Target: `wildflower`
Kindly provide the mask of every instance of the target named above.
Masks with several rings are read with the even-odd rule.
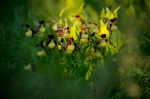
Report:
[[[102,21],[100,21],[101,29],[99,34],[101,35],[105,34],[105,39],[108,39],[110,35],[109,30],[108,32],[107,25]]]
[[[23,68],[25,69],[23,70],[28,71],[35,71],[35,68],[33,64],[29,64]]]
[[[102,51],[102,49],[99,45],[99,41],[94,47],[93,49],[94,55],[93,53],[94,57],[96,57],[103,58],[104,54]]]
[[[74,50],[75,49],[74,40],[73,38],[70,38],[70,44],[69,42],[66,46],[66,53],[68,54],[72,54],[72,53]]]
[[[44,23],[46,22],[42,20],[40,21],[39,22],[40,26],[38,28],[39,34],[41,34],[45,33],[45,29],[46,31]]]
[[[108,39],[106,39],[106,34],[101,34],[100,37],[101,38],[100,43],[101,48],[102,47],[106,47],[107,45]],[[111,45],[115,48],[116,48],[112,42],[110,41],[109,40],[110,45]]]
[[[89,37],[87,33],[82,33],[81,36],[82,39],[88,39],[88,37]]]
[[[106,47],[107,46],[107,42],[108,40],[106,38],[106,34],[101,34],[100,37],[101,37],[100,44],[101,47]]]
[[[70,34],[69,27],[64,27],[63,32],[64,33],[63,37],[66,38],[70,38]]]
[[[80,43],[83,44],[87,44],[89,36],[88,35],[85,31],[87,28],[85,27],[81,29],[80,36]]]
[[[116,24],[112,24],[110,30],[111,28],[111,32],[114,31],[118,30],[117,29],[117,25]]]
[[[117,30],[117,24],[116,26],[117,16],[117,12],[120,8],[120,6],[113,11],[115,12],[111,12],[106,6],[106,18],[108,19],[107,26],[108,30],[112,31],[110,32]]]
[[[110,9],[106,7],[106,18],[108,18],[110,22],[110,25],[112,23],[116,23],[117,19],[117,13],[120,8],[120,6],[113,11],[115,12],[112,12],[109,10]]]
[[[23,26],[24,26],[28,28],[24,35],[26,37],[31,37],[32,36],[33,37],[36,32],[36,31],[31,28],[30,25],[26,24],[24,25],[20,25]]]
[[[48,48],[53,50],[54,49],[56,45],[56,41],[54,40],[54,36],[52,35],[48,35],[49,39],[48,43],[47,44]]]
[[[70,54],[74,51],[75,47],[73,43],[69,44],[67,44],[66,47],[67,51],[65,52],[68,54]]]
[[[36,54],[40,57],[42,57],[46,55],[46,51],[43,49]]]

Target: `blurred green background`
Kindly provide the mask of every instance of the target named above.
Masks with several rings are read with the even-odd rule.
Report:
[[[30,55],[32,52],[29,47],[18,42],[23,39],[23,30],[21,24],[28,22],[28,17],[31,17],[35,24],[43,18],[46,20],[50,20],[52,19],[59,20],[59,14],[62,9],[67,8],[69,12],[64,12],[65,18],[68,14],[73,15],[77,15],[76,10],[84,3],[83,8],[89,21],[96,21],[101,12],[102,8],[107,7],[112,11],[119,6],[122,6],[118,13],[118,19],[117,23],[120,28],[120,31],[125,35],[125,39],[128,43],[126,47],[129,46],[130,49],[125,48],[122,52],[122,58],[121,62],[113,64],[116,67],[123,65],[129,65],[142,66],[141,69],[145,67],[149,60],[150,52],[150,0],[88,0],[45,0],[41,1],[37,0],[2,0],[0,4],[0,46],[1,44],[0,51],[0,95],[1,99],[78,99],[76,98],[85,99],[102,99],[106,98],[108,89],[112,85],[116,84],[120,76],[116,73],[107,75],[102,73],[104,72],[98,69],[95,73],[96,74],[95,78],[97,81],[97,91],[99,94],[94,95],[92,94],[87,94],[93,92],[88,92],[89,87],[88,83],[83,81],[82,78],[78,79],[74,78],[69,79],[61,74],[56,74],[54,70],[53,72],[50,66],[49,70],[46,73],[40,74],[30,72],[26,72],[23,70],[24,66],[28,64],[28,62],[33,60]],[[133,56],[135,56],[131,62],[127,63],[127,59],[129,59]],[[110,71],[115,68],[110,67]],[[100,76],[97,73],[102,72]],[[149,68],[146,69],[149,70]]]

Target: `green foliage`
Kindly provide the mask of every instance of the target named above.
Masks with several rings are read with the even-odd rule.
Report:
[[[85,99],[125,99],[138,98],[145,99],[149,97],[149,73],[148,73],[150,64],[149,59],[149,24],[149,1],[145,1],[125,0],[121,2],[117,0],[93,1],[87,0],[59,1],[61,0],[52,1],[46,0],[42,2],[37,0],[29,1],[22,1],[16,0],[12,2],[9,0],[9,3],[3,2],[1,3],[6,5],[2,6],[0,10],[2,14],[1,17],[0,30],[1,32],[0,37],[1,41],[0,43],[1,47],[0,52],[0,77],[1,81],[0,92],[1,98],[22,99],[40,99],[51,98],[55,99],[59,98],[66,99],[78,99],[76,98]],[[70,43],[65,39],[61,46],[57,45],[55,47],[53,51],[47,47],[45,48],[46,54],[42,57],[38,57],[37,53],[44,50],[41,46],[35,46],[43,40],[47,43],[49,43],[48,35],[54,35],[55,39],[58,43],[59,37],[53,27],[55,23],[50,21],[53,20],[60,24],[60,28],[69,27],[70,33],[70,38],[74,38],[74,43],[78,45],[79,49],[68,55],[66,49],[62,52],[62,46],[66,48],[66,44]],[[88,35],[89,39],[92,33],[97,29],[101,29],[93,38],[94,40],[89,41],[88,44],[80,42],[80,31],[87,26],[92,27],[86,30],[87,35],[84,35],[85,39]],[[104,53],[94,52],[94,48],[97,42],[101,43],[97,47],[106,45],[100,42],[102,34],[106,34],[109,42],[106,47],[100,50]],[[23,36],[28,28],[20,26],[23,24],[29,24],[37,33],[32,37],[27,38]],[[38,23],[42,20],[46,21],[44,22],[45,33],[39,36],[38,27],[42,25]],[[105,27],[111,24],[116,25],[118,30],[112,32],[110,27]],[[81,18],[86,24],[81,24],[75,16],[79,14]],[[115,23],[109,21],[115,17],[117,17],[117,21]],[[132,93],[132,89],[136,89],[137,94]],[[95,23],[100,27],[96,27]],[[95,24],[88,24],[90,22]],[[119,14],[115,13],[119,11]]]

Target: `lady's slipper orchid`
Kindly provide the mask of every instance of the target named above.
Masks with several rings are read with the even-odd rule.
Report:
[[[73,43],[73,41],[71,44],[67,44],[66,47],[66,53],[68,54],[72,54],[73,50],[74,52],[75,46]]]
[[[77,46],[74,42],[74,40],[75,39],[71,38],[70,37],[69,42],[70,43],[66,44],[66,52],[67,54],[71,54],[75,51],[73,50],[77,50],[78,47]]]
[[[88,40],[89,37],[87,33],[84,33],[80,32],[80,43],[83,44],[87,44]]]
[[[104,48],[105,47],[107,46],[107,42],[108,40],[106,38],[106,34],[102,34],[100,35],[101,39],[100,42],[100,46]]]
[[[109,10],[110,9],[106,7],[106,18],[108,18],[111,23],[116,23],[117,17],[117,12],[120,8],[120,6],[113,11],[115,12],[112,12]]]
[[[29,27],[26,33],[25,32],[25,37],[31,37],[32,35],[32,31]]]
[[[42,57],[46,55],[46,51],[44,49],[40,51],[36,54],[40,57]]]
[[[114,24],[112,24],[111,27],[111,31],[116,31],[117,30],[117,26]]]
[[[29,64],[23,68],[25,69],[23,70],[28,71],[35,71],[35,68],[33,64]]]
[[[46,31],[44,23],[46,22],[42,20],[40,21],[39,22],[40,26],[38,27],[39,33],[40,34],[41,34],[45,33],[45,29]]]
[[[49,39],[49,42],[47,44],[48,48],[53,50],[55,48],[56,44],[56,42],[53,35],[48,35]]]
[[[104,56],[100,50],[96,49],[94,53],[95,58],[96,57],[103,58]]]
[[[50,40],[52,41],[48,44],[48,48],[50,49],[54,49],[55,45],[54,40]]]
[[[36,32],[36,31],[31,28],[30,25],[26,24],[24,25],[20,25],[23,26],[24,26],[28,28],[24,35],[24,37],[33,37]]]
[[[88,39],[89,35],[88,37],[88,34],[82,33],[81,36],[82,39]]]

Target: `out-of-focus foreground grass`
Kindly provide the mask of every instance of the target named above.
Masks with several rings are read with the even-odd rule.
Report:
[[[76,98],[85,99],[100,99],[109,98],[116,99],[116,97],[120,98],[128,98],[132,96],[135,97],[136,93],[131,94],[135,89],[141,98],[145,99],[146,95],[150,94],[150,88],[145,88],[149,83],[143,78],[150,79],[150,75],[145,71],[148,71],[150,63],[149,61],[150,49],[150,35],[148,31],[150,31],[150,0],[145,1],[129,0],[92,0],[94,1],[86,0],[48,0],[42,1],[34,0],[30,1],[24,0],[15,0],[13,1],[9,0],[7,1],[2,1],[0,4],[1,21],[0,22],[0,37],[1,41],[0,56],[0,96],[3,99],[53,99],[78,99]],[[32,50],[31,52],[32,45],[25,45],[19,42],[24,39],[23,36],[23,30],[21,25],[29,21],[29,16],[36,23],[43,18],[46,20],[50,20],[52,19],[59,20],[59,14],[62,9],[66,8],[68,12],[64,12],[64,15],[74,15],[78,14],[77,11],[81,4],[85,3],[83,8],[87,16],[89,21],[96,21],[99,16],[101,12],[102,8],[107,7],[113,10],[119,6],[122,6],[118,13],[118,18],[117,23],[120,30],[125,36],[125,44],[120,53],[120,60],[114,63],[110,58],[106,66],[108,73],[104,72],[102,68],[98,68],[95,71],[95,76],[87,82],[80,78],[68,78],[61,73],[63,72],[58,73],[52,70],[53,66],[48,67],[48,70],[44,73],[40,73],[26,72],[23,70],[24,66],[33,61]],[[95,83],[96,90],[92,91],[90,90],[91,86],[89,83],[94,81]],[[146,74],[141,77],[137,76],[142,73],[141,72]],[[27,42],[31,42],[28,39]]]

